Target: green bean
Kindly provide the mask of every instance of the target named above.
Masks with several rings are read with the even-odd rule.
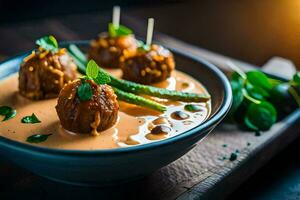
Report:
[[[160,104],[156,102],[131,93],[125,92],[117,88],[113,87],[113,89],[119,100],[124,101],[128,103],[137,105],[155,110],[162,112],[166,111],[166,107],[165,106]]]
[[[144,85],[120,79],[118,79],[112,76],[110,76],[111,78],[111,82],[109,83],[110,85],[118,88],[131,93],[138,94],[143,94],[160,98],[168,99],[177,101],[190,102],[207,102],[210,98],[210,96],[206,94],[191,93],[185,92],[181,92],[172,90],[164,89],[146,85]]]

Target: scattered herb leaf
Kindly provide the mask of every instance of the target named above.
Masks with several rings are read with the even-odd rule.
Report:
[[[238,156],[236,153],[231,153],[229,160],[232,161],[236,160]]]
[[[0,109],[0,115],[3,115],[4,116],[9,113],[12,109],[11,107],[7,106],[1,106]]]
[[[4,116],[4,119],[1,121],[5,121],[12,118],[16,116],[17,111],[14,109],[8,106],[0,106],[0,115]]]
[[[79,87],[77,89],[77,94],[81,102],[82,101],[87,101],[91,99],[93,94],[92,93],[92,89],[89,83],[88,83],[84,81],[83,81]]]
[[[126,36],[132,34],[133,32],[132,30],[127,27],[122,25],[116,26],[112,23],[110,23],[109,22],[108,27],[109,36],[112,37]]]
[[[21,122],[24,123],[29,123],[33,124],[36,123],[40,123],[41,122],[33,112],[31,116],[26,116],[21,119]]]
[[[45,50],[50,51],[57,52],[58,48],[58,44],[57,41],[54,36],[50,35],[51,36],[46,36],[41,38],[36,41],[37,46],[38,45]]]
[[[36,134],[29,136],[26,140],[27,142],[32,143],[39,143],[44,141],[47,140],[50,135],[53,135],[51,134]]]
[[[223,144],[222,147],[226,148],[228,145],[227,144]]]

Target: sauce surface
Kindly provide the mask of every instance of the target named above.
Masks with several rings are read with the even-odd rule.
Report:
[[[163,104],[167,106],[167,111],[163,113],[158,112],[119,101],[120,106],[118,122],[111,128],[104,131],[98,136],[92,136],[88,134],[77,134],[64,130],[61,126],[55,110],[57,99],[53,99],[37,101],[32,101],[21,96],[18,92],[18,75],[14,74],[0,82],[0,106],[4,105],[12,107],[18,111],[16,117],[6,121],[0,122],[0,135],[7,138],[21,142],[26,143],[26,138],[34,134],[52,134],[46,141],[34,144],[40,146],[63,149],[77,149],[86,150],[105,149],[123,147],[148,143],[174,136],[180,134],[197,126],[203,122],[209,115],[211,110],[210,101],[206,103],[188,103],[173,101],[151,97],[151,99]],[[204,87],[196,80],[182,72],[175,71],[170,78],[165,81],[158,84],[153,84],[153,86],[174,90],[199,93],[207,93]],[[21,123],[21,119],[25,116],[31,115],[33,112],[41,121],[41,123],[33,124],[27,124]],[[188,104],[192,104],[197,106],[198,110],[193,112],[183,108]],[[120,70],[108,70],[116,76],[120,76]],[[178,114],[178,111],[183,112]],[[155,129],[152,128],[161,126]]]

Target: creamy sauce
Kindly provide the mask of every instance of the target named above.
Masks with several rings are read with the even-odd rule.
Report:
[[[154,100],[167,106],[167,111],[163,113],[158,112],[123,102],[119,102],[120,106],[118,122],[111,128],[100,133],[99,137],[86,134],[77,134],[64,130],[61,126],[55,110],[57,99],[53,99],[37,101],[31,101],[19,95],[18,90],[18,75],[15,74],[0,82],[0,106],[4,105],[12,107],[17,110],[17,114],[14,118],[0,123],[0,135],[10,139],[25,143],[27,138],[34,134],[52,134],[46,141],[32,145],[36,145],[53,148],[68,149],[80,149],[84,150],[105,149],[123,147],[148,143],[174,136],[180,134],[201,124],[210,114],[210,101],[206,103],[193,103],[204,108],[197,112],[191,112],[184,110],[184,106],[188,103],[173,101],[151,97]],[[207,93],[203,86],[193,78],[179,71],[175,71],[169,79],[153,86],[161,87],[173,90],[175,89],[180,91],[202,93]],[[159,124],[169,126],[172,130],[167,133],[153,135],[150,130]],[[31,115],[33,112],[41,121],[41,123],[33,124],[27,124],[21,123],[21,119],[25,116]],[[188,114],[189,118],[180,120],[172,118],[171,114],[176,111],[181,111]],[[120,70],[110,70],[116,76],[120,76]]]

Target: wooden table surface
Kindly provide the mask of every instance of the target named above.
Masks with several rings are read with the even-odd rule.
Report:
[[[258,136],[250,132],[242,132],[232,127],[224,125],[220,126],[188,153],[181,158],[140,181],[112,187],[100,188],[91,188],[71,186],[50,181],[35,175],[3,160],[0,161],[0,199],[22,198],[27,199],[119,199],[125,197],[131,199],[223,199],[277,153],[299,136],[298,132],[300,125],[300,111],[295,113],[274,126],[271,130]],[[60,40],[66,40],[89,39],[93,37],[100,31],[105,30],[106,25],[110,18],[106,13],[100,15],[96,14],[65,17],[61,19],[54,19],[42,20],[11,26],[0,27],[0,35],[2,42],[0,49],[0,54],[8,56],[23,51],[31,49],[34,45],[34,40],[39,37],[50,33],[54,35]],[[222,61],[229,59],[192,46],[162,35],[157,35],[156,39],[164,44],[174,47],[179,47],[191,53],[208,59],[218,65],[222,65]],[[123,19],[137,30],[137,35],[141,35],[146,31],[138,19],[128,16]],[[232,153],[237,153],[237,159],[232,161],[228,159]],[[251,67],[251,65],[241,63],[241,67]],[[85,23],[77,23],[82,20]],[[13,47],[11,41],[15,41]]]

